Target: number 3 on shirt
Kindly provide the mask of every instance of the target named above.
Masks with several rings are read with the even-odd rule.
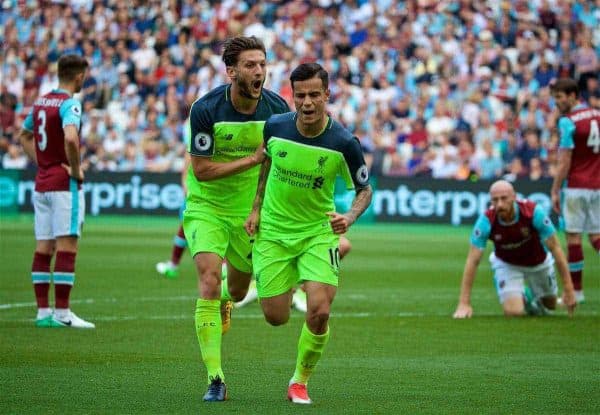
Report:
[[[47,135],[45,130],[46,124],[46,111],[42,110],[38,112],[39,127],[38,125],[38,134],[40,135],[41,139],[38,143],[38,147],[40,151],[44,151],[47,147],[48,141]]]
[[[600,153],[600,130],[598,124],[596,120],[592,120],[590,123],[590,132],[587,141],[587,146],[594,148],[592,149],[593,153]]]

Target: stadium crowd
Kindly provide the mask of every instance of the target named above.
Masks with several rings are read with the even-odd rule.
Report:
[[[269,74],[265,85],[292,103],[289,72],[301,62],[318,61],[328,70],[332,79],[330,111],[360,139],[373,175],[425,175],[437,178],[482,178],[551,177],[557,150],[557,112],[549,89],[554,78],[568,75],[578,81],[583,101],[600,108],[600,1],[538,0],[485,1],[311,0],[273,1],[119,0],[3,0],[0,12],[0,88],[0,156],[3,168],[25,168],[30,164],[15,137],[35,98],[57,86],[56,62],[61,53],[74,52],[85,55],[92,67],[80,97],[83,103],[82,152],[87,171],[180,171],[183,165],[185,120],[192,103],[209,90],[227,81],[219,49],[226,38],[238,34],[259,36],[267,45]]]

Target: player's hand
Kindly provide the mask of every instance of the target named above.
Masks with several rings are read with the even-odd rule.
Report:
[[[62,166],[67,172],[69,176],[78,181],[83,181],[84,179],[84,174],[82,169],[80,165],[78,171],[73,171],[71,167],[71,166],[68,165],[63,163]]]
[[[567,310],[569,317],[573,317],[574,311],[577,305],[575,294],[573,289],[565,289],[562,297],[563,303],[567,309]]]
[[[552,205],[554,211],[558,214],[562,213],[561,212],[560,192],[551,191],[551,195]]]
[[[336,212],[329,212],[325,213],[330,217],[330,224],[332,229],[335,234],[343,234],[347,232],[352,223],[349,218],[345,215],[340,214]]]
[[[251,157],[253,158],[253,162],[257,165],[262,163],[264,161],[265,157],[265,150],[264,143],[261,143],[257,148],[255,152]]]
[[[473,313],[472,307],[468,304],[464,304],[460,303],[457,307],[457,308],[453,315],[453,318],[458,319],[471,318]]]
[[[256,210],[253,209],[245,222],[244,227],[246,231],[249,236],[254,236],[257,231],[258,231],[260,219],[260,212]]]

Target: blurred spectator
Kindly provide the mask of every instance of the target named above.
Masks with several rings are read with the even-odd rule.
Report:
[[[528,176],[530,180],[535,181],[545,177],[545,175],[543,165],[540,159],[536,157],[537,158],[532,158],[529,163],[529,174]]]
[[[441,142],[444,136],[446,139],[454,129],[455,125],[455,121],[447,112],[443,102],[438,102],[435,107],[433,116],[427,121],[426,128],[429,138],[434,142]]]
[[[392,0],[378,1],[259,2],[238,0],[216,1],[143,1],[83,0],[59,3],[32,0],[4,2],[0,11],[2,55],[0,62],[0,157],[9,152],[10,145],[17,144],[14,134],[37,95],[46,93],[57,86],[56,59],[68,50],[85,55],[92,67],[82,92],[83,114],[83,154],[90,169],[170,171],[181,165],[185,149],[181,138],[189,108],[198,97],[227,80],[219,50],[226,37],[255,34],[267,44],[268,73],[266,86],[291,101],[289,70],[302,61],[318,60],[330,71],[331,113],[359,137],[373,172],[400,175],[431,174],[436,177],[464,177],[473,173],[497,174],[496,160],[483,169],[482,163],[491,143],[493,158],[501,158],[507,171],[517,156],[528,171],[539,157],[543,168],[551,172],[556,122],[549,86],[555,78],[568,75],[577,78],[583,99],[593,106],[599,107],[600,2],[555,0],[483,2],[464,1],[429,3]],[[528,131],[536,131],[537,147],[528,143]]]
[[[127,141],[124,152],[123,156],[118,160],[118,170],[127,172],[136,171],[143,171],[145,167],[144,164],[144,160],[143,155],[139,153],[135,142]]]
[[[558,74],[555,68],[555,59],[552,52],[548,48],[540,55],[540,62],[538,66],[535,71],[535,79],[538,83],[540,88],[544,88],[550,84],[552,80],[556,79]]]
[[[517,157],[515,157],[508,166],[507,172],[503,176],[504,179],[508,181],[513,182],[518,179],[521,179],[527,177],[527,174],[521,159]]]
[[[8,140],[12,139],[15,131],[15,126],[16,116],[15,112],[17,105],[17,97],[12,93],[8,91],[8,89],[4,83],[2,83],[0,95],[0,137]]]
[[[5,169],[23,169],[27,167],[28,163],[28,159],[21,147],[15,144],[10,144],[6,153],[2,158],[2,167]]]
[[[488,139],[482,140],[481,150],[477,155],[478,174],[481,179],[489,180],[501,177],[503,171],[504,165],[503,161],[494,149],[492,142]]]
[[[589,101],[591,106],[597,109],[600,109],[600,88],[597,88],[590,96]]]
[[[592,36],[590,30],[583,30],[577,37],[577,42],[579,46],[575,51],[572,57],[575,71],[575,74],[579,81],[579,89],[582,91],[587,91],[587,79],[589,78],[598,76],[599,64],[598,51],[594,49],[592,42]]]
[[[441,134],[436,137],[438,137],[436,145],[433,148],[433,153],[435,156],[428,166],[431,168],[433,178],[452,178],[457,174],[459,167],[459,161],[458,150],[456,146],[452,145],[447,134]]]
[[[481,147],[484,140],[488,140],[492,143],[496,141],[498,135],[496,126],[491,122],[490,116],[488,111],[485,110],[480,112],[479,121],[479,125],[475,132],[473,137],[476,145],[479,149]]]
[[[541,147],[539,137],[537,130],[533,129],[530,129],[525,132],[524,137],[524,141],[518,151],[518,157],[522,162],[524,166],[529,166],[530,162],[533,158],[539,158],[541,154]]]

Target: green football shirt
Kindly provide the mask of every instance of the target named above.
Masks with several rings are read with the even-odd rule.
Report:
[[[267,183],[261,214],[260,231],[262,238],[294,238],[332,232],[326,212],[335,211],[334,196],[335,177],[342,176],[349,189],[359,189],[368,186],[368,171],[359,141],[339,123],[329,118],[327,128],[318,136],[311,138],[304,137],[298,131],[296,125],[296,112],[272,116],[267,122],[264,129],[265,146],[272,163]]]
[[[241,114],[232,106],[230,91],[231,85],[224,85],[214,89],[194,103],[190,111],[190,141],[188,150],[192,157],[208,157],[217,162],[230,162],[253,154],[261,143],[264,123],[272,115],[290,111],[287,103],[278,95],[264,88],[254,114]],[[188,206],[193,205],[209,213],[227,216],[245,216],[249,214],[255,194],[260,166],[256,166],[248,170],[231,176],[209,181],[199,181],[190,169],[187,175],[188,194],[186,202]]]

